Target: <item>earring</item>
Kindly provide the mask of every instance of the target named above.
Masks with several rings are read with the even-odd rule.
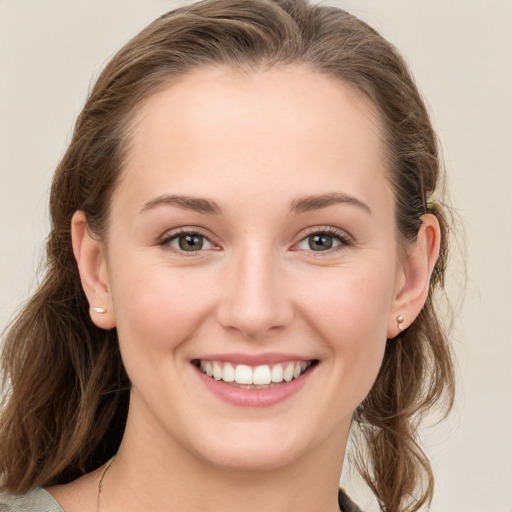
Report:
[[[403,324],[404,320],[404,317],[401,315],[397,317],[398,330],[403,331],[405,328]]]
[[[101,314],[107,313],[106,312],[107,310],[105,308],[99,307],[94,307],[93,309],[96,313]]]

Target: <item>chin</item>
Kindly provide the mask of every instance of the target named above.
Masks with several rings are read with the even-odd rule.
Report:
[[[281,433],[265,431],[254,432],[253,428],[248,427],[242,436],[237,436],[234,432],[230,432],[228,436],[224,435],[225,442],[219,443],[217,438],[215,443],[208,442],[200,448],[196,446],[197,454],[203,461],[220,469],[231,471],[241,471],[254,472],[276,470],[292,464],[304,457],[310,448],[304,441],[307,437],[296,433],[291,436],[289,432]]]
[[[227,453],[217,454],[213,454],[205,461],[221,470],[241,472],[266,472],[280,469],[289,465],[300,458],[301,454],[296,451],[288,451],[272,452],[266,448],[262,449],[256,449]]]

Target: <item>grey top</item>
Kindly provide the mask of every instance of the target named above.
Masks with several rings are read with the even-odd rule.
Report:
[[[0,512],[64,512],[63,510],[50,494],[42,488],[37,488],[23,495],[16,496],[3,493],[0,494]],[[339,504],[341,512],[362,512],[347,496],[340,488],[339,493]]]
[[[0,495],[0,512],[64,512],[63,510],[51,495],[45,490],[41,488],[37,488],[22,495],[13,495],[2,493]]]

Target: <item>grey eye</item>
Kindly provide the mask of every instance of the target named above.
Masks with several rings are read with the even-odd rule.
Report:
[[[327,252],[336,250],[352,244],[349,238],[343,233],[325,231],[319,230],[318,232],[312,233],[301,240],[295,247],[299,250],[317,252]]]
[[[316,251],[323,251],[331,249],[335,243],[334,237],[330,235],[326,234],[315,234],[307,237],[308,246],[311,250]]]

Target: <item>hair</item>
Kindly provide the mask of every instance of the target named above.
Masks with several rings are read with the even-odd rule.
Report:
[[[405,331],[387,342],[383,363],[373,388],[354,414],[354,429],[364,439],[355,443],[357,468],[376,496],[383,512],[412,512],[430,504],[433,493],[433,471],[418,442],[418,427],[421,417],[437,405],[447,413],[454,400],[454,376],[448,336],[436,310],[435,298],[444,288],[451,210],[434,198],[443,175],[436,137],[426,108],[406,64],[395,48],[367,24],[339,8],[309,4],[306,0],[207,0],[171,11],[154,21],[121,49],[101,72],[76,122],[73,137],[55,173],[50,194],[51,231],[47,243],[46,273],[39,288],[6,331],[1,360],[3,399],[0,421],[0,472],[5,490],[22,493],[36,486],[65,483],[98,467],[117,452],[126,422],[130,384],[120,356],[116,330],[103,330],[92,324],[71,246],[71,218],[76,210],[84,211],[90,230],[100,238],[106,235],[109,217],[109,201],[121,174],[127,151],[131,119],[144,100],[193,69],[217,64],[247,71],[298,64],[350,86],[364,95],[380,117],[389,159],[389,173],[396,204],[397,243],[404,251],[416,238],[424,213],[435,214],[442,229],[441,251],[434,270],[426,303],[419,316]]]

